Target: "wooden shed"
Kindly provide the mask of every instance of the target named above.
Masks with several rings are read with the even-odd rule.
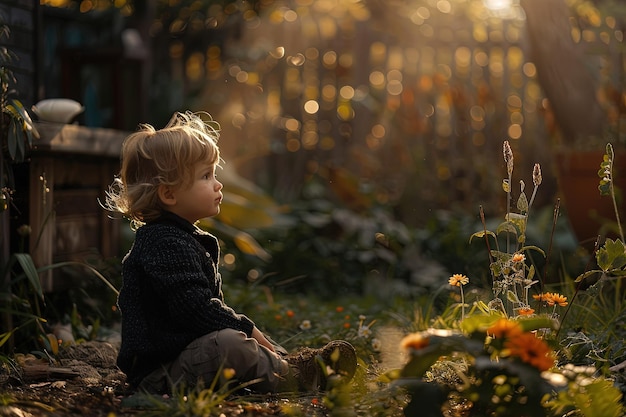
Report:
[[[122,222],[110,219],[107,211],[99,203],[104,200],[106,190],[119,170],[119,157],[121,145],[128,132],[102,128],[90,128],[78,125],[39,122],[36,126],[42,137],[36,141],[28,168],[29,183],[28,200],[29,223],[33,234],[30,240],[30,251],[37,266],[43,266],[62,261],[82,261],[94,255],[104,258],[118,256],[120,249],[120,229]],[[42,285],[46,291],[50,291],[62,285],[50,270],[42,276]]]

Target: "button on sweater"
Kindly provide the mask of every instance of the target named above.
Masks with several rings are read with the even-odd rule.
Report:
[[[117,302],[122,316],[122,341],[118,358],[118,366],[126,374],[130,386],[135,387],[150,373],[178,356],[190,342],[208,333],[226,328],[239,330],[250,336],[255,325],[247,316],[237,313],[224,302],[221,278],[218,272],[219,246],[215,237],[169,211],[156,221],[144,225],[137,230],[133,246],[122,262],[122,286]]]

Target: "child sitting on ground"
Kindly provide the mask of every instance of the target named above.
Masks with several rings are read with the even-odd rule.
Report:
[[[353,346],[344,341],[333,341],[321,349],[305,348],[292,356],[268,339],[247,316],[235,312],[224,300],[221,277],[218,271],[219,247],[215,237],[194,225],[199,219],[219,214],[223,186],[215,176],[221,158],[218,147],[219,127],[207,113],[175,113],[165,128],[158,130],[146,124],[126,139],[122,148],[120,173],[108,190],[106,208],[128,217],[136,234],[132,248],[122,261],[122,286],[118,300],[122,321],[122,340],[117,362],[132,389],[150,393],[168,394],[177,383],[191,388],[201,380],[207,384],[222,377],[221,369],[234,369],[237,383],[256,381],[250,388],[260,393],[284,391],[325,389],[326,371],[321,369],[316,358],[320,358],[338,374],[349,380],[356,370],[356,355]]]

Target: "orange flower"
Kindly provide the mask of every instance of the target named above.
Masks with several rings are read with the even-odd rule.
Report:
[[[512,262],[516,263],[520,263],[525,261],[525,255],[521,253],[515,253],[512,257]]]
[[[487,329],[487,333],[495,338],[509,338],[515,335],[522,333],[522,331],[518,323],[504,318],[500,318],[491,326]]]
[[[528,332],[524,332],[513,336],[505,342],[505,346],[509,351],[510,355],[519,357],[522,361],[531,365],[541,371],[545,371],[554,366],[554,358],[550,347],[542,340],[538,338],[533,334]]]
[[[420,333],[413,333],[404,337],[401,342],[401,347],[404,349],[409,349],[418,350],[423,348],[429,345],[429,338],[424,336]]]
[[[542,301],[546,302],[549,306],[553,306],[557,304],[564,307],[568,304],[567,297],[557,293],[545,292],[547,293],[537,295],[533,295],[534,300]]]
[[[557,293],[551,293],[551,298],[548,302],[548,304],[552,306],[552,305],[557,304],[560,306],[564,307],[568,304],[567,299],[567,297]]]
[[[449,284],[453,286],[459,286],[465,285],[469,282],[469,278],[467,276],[460,274],[453,274],[449,279]]]
[[[519,315],[524,316],[529,316],[534,314],[535,310],[529,307],[522,307],[517,310],[517,311]]]
[[[292,310],[288,310],[286,313],[286,314],[289,318],[293,318],[295,315],[294,311]]]
[[[344,307],[342,306],[337,306],[336,309],[337,312],[340,313],[344,311]]]

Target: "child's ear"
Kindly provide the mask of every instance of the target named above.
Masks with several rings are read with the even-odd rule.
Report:
[[[168,186],[162,184],[159,185],[157,190],[159,198],[163,205],[170,206],[176,204],[176,198],[172,188]]]

